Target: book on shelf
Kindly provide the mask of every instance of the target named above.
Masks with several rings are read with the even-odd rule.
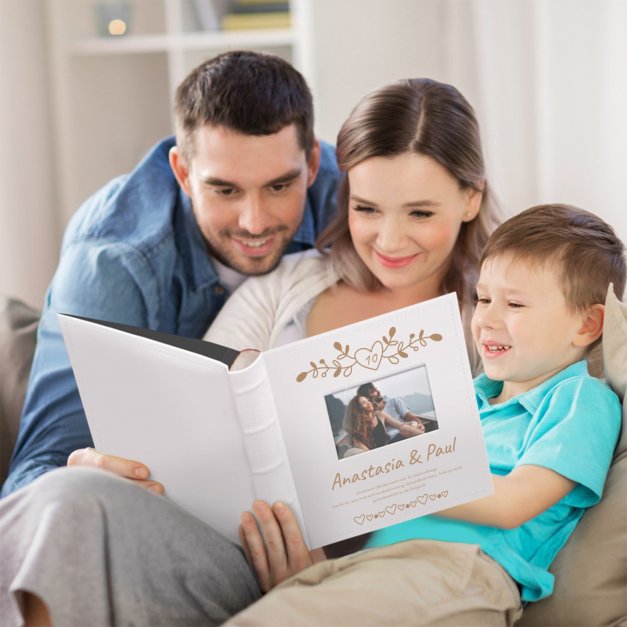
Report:
[[[154,479],[165,484],[167,497],[236,542],[240,515],[256,498],[287,503],[294,511],[309,548],[318,547],[489,495],[492,486],[456,297],[448,295],[260,353],[254,350],[238,351],[217,344],[106,322],[60,314],[60,323],[95,446],[104,452],[142,461],[150,467]],[[428,419],[429,431],[363,451],[354,445],[347,453],[347,434],[342,428],[343,412],[363,383],[374,383],[386,397],[401,399],[411,411]]]
[[[221,24],[222,30],[230,31],[237,30],[268,29],[282,29],[291,27],[291,14],[287,11],[271,11],[269,12],[231,13],[226,14],[222,17]]]
[[[197,21],[202,30],[207,31],[214,31],[219,29],[220,25],[220,16],[216,5],[215,0],[193,0],[193,5]]]
[[[285,13],[289,12],[289,3],[281,1],[279,2],[260,2],[251,4],[242,2],[233,2],[229,7],[228,13],[232,14],[245,14],[268,13]]]

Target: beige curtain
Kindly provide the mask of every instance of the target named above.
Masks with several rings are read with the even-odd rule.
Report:
[[[0,0],[0,294],[19,297],[33,305],[40,307],[45,290],[55,266],[59,241],[58,211],[54,181],[51,119],[48,74],[46,63],[47,54],[43,13],[45,3],[41,0]]]
[[[447,5],[447,65],[451,81],[460,84],[466,82],[474,93],[481,118],[492,180],[508,210],[514,212],[540,202],[568,202],[596,212],[613,225],[627,243],[627,0],[450,0]]]

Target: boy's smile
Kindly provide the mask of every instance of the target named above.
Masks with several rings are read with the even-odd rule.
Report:
[[[558,277],[558,272],[553,264],[537,265],[521,260],[514,260],[511,255],[505,254],[487,260],[482,267],[477,289],[478,300],[472,321],[473,337],[480,353],[487,376],[493,380],[504,381],[503,392],[497,400],[501,402],[533,388],[565,367],[584,357],[585,350],[578,333],[586,321],[586,312],[577,312],[568,307]]]

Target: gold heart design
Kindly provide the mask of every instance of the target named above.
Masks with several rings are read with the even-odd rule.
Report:
[[[437,495],[435,494],[430,494],[429,497],[430,500],[435,500]]]
[[[402,511],[406,508],[405,504],[399,504],[398,507],[399,510]]]
[[[359,365],[371,370],[377,370],[379,367],[382,359],[383,349],[383,345],[381,341],[375,341],[370,349],[366,348],[361,348],[356,351],[354,358]]]
[[[419,496],[417,499],[422,505],[426,504],[428,497],[425,493],[424,495]]]
[[[414,507],[416,506],[417,500],[420,500],[418,499],[416,500],[414,500],[409,503],[409,506],[413,508]]]
[[[365,515],[362,514],[361,516],[356,516],[355,515],[354,520],[357,524],[362,525],[364,521]]]
[[[385,515],[385,511],[382,511],[378,512],[378,514],[379,518],[383,518]]]
[[[373,515],[371,514],[369,515],[366,516],[366,517],[368,521],[372,521],[373,517]]]
[[[397,505],[391,505],[386,507],[386,511],[391,515],[392,515],[395,513]]]
[[[444,490],[441,492],[442,496],[443,497],[447,497],[448,495],[448,490]]]

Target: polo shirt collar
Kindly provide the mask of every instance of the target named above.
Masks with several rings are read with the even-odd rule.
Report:
[[[568,378],[588,375],[587,364],[586,360],[580,360],[563,369],[542,383],[528,391],[513,397],[504,403],[497,405],[501,408],[509,405],[518,404],[530,413],[534,413],[539,406],[549,390]],[[475,379],[475,390],[480,410],[490,405],[489,399],[498,395],[501,391],[503,387],[503,382],[491,380],[483,373]]]

